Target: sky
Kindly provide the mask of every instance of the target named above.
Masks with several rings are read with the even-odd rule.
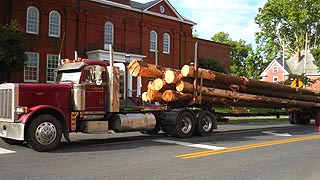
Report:
[[[209,40],[215,34],[222,31],[228,33],[231,39],[237,41],[241,39],[246,41],[249,44],[255,45],[255,32],[259,32],[259,28],[257,24],[255,24],[254,19],[258,12],[258,8],[263,6],[268,0],[168,0],[172,5],[181,15],[186,17],[191,20],[197,24],[194,28],[199,37],[200,38]],[[133,0],[135,1],[143,3],[151,1],[152,0]]]

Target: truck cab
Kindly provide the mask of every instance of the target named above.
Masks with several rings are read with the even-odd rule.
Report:
[[[137,130],[151,130],[155,127],[156,121],[155,116],[151,113],[142,113],[139,111],[127,113],[120,106],[120,101],[126,99],[124,82],[123,77],[124,72],[120,75],[119,67],[111,66],[109,62],[105,61],[81,59],[75,60],[70,60],[66,59],[61,61],[61,65],[56,70],[56,83],[52,84],[8,83],[0,85],[0,137],[6,142],[10,144],[20,144],[26,141],[29,146],[38,151],[49,151],[57,148],[60,143],[62,135],[69,141],[69,133],[73,132],[96,133],[107,133],[112,130],[118,132],[125,132]]]

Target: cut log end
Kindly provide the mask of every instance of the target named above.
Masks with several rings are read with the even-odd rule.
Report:
[[[147,92],[143,92],[142,95],[142,100],[143,102],[147,102],[148,101],[147,96]]]
[[[158,91],[162,89],[164,85],[164,83],[162,79],[158,78],[154,80],[152,84],[153,88],[153,89]]]
[[[188,65],[184,65],[181,70],[181,73],[183,77],[193,77],[194,75],[194,68],[193,67]]]

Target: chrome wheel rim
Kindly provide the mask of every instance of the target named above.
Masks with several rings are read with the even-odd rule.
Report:
[[[188,117],[183,117],[180,124],[181,130],[184,134],[186,134],[190,132],[192,128],[192,122],[190,118]]]
[[[207,132],[208,132],[212,129],[213,123],[211,117],[207,115],[208,116],[204,116],[201,121],[202,129]]]
[[[39,124],[37,128],[36,127],[35,135],[36,139],[40,144],[45,145],[51,144],[56,138],[57,134],[57,130],[55,126],[50,122],[44,122],[40,124]]]

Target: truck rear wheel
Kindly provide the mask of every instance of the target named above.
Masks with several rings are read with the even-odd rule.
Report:
[[[59,145],[61,140],[62,134],[62,128],[61,124],[58,120],[58,119],[53,116],[48,114],[44,114],[37,117],[32,121],[28,129],[27,130],[26,139],[29,146],[35,150],[41,152],[46,151],[50,151],[56,149]]]
[[[174,126],[168,126],[165,128],[166,130],[171,136],[176,137],[183,138],[187,138],[191,137],[195,129],[195,121],[194,117],[190,112],[186,111],[182,111],[177,117],[176,120],[176,125]]]
[[[198,117],[197,120],[196,130],[195,130],[197,135],[205,136],[209,136],[213,134],[213,130],[215,129],[216,125],[216,121],[214,116],[210,112],[206,111],[200,111],[197,117]]]

